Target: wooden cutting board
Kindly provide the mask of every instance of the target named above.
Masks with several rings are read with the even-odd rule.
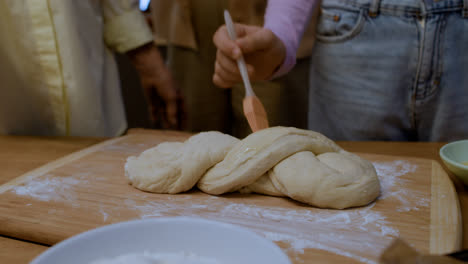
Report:
[[[138,133],[107,141],[75,153],[39,168],[0,186],[0,234],[44,244],[51,245],[76,234],[100,226],[133,219],[170,216],[193,216],[226,222],[246,227],[275,242],[284,249],[294,263],[377,263],[379,255],[394,238],[400,237],[422,252],[436,254],[442,254],[461,249],[461,221],[458,200],[451,181],[438,163],[432,160],[404,157],[364,154],[358,154],[373,162],[381,181],[382,193],[378,200],[369,206],[344,210],[331,210],[314,208],[288,199],[251,194],[232,194],[220,196],[211,196],[195,190],[183,194],[167,195],[142,192],[128,185],[124,175],[124,165],[126,158],[165,141],[184,141],[189,134],[162,131],[148,134]]]

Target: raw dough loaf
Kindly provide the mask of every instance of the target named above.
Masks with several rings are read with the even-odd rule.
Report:
[[[216,132],[205,132],[193,136],[184,143],[176,142],[163,143],[142,153],[139,157],[129,157],[125,167],[126,175],[132,185],[138,189],[160,193],[177,193],[191,189],[195,184],[204,192],[216,195],[234,191],[253,192],[277,196],[287,196],[295,200],[315,206],[338,209],[365,205],[373,201],[380,194],[380,185],[374,168],[371,163],[342,149],[331,140],[317,132],[287,127],[273,127],[253,133],[241,141],[230,136]]]
[[[329,152],[339,151],[341,149],[334,142],[317,132],[293,128],[279,127],[264,129],[250,135],[237,144],[231,149],[222,162],[218,163],[203,176],[198,183],[198,187],[204,192],[217,195],[223,193],[236,191],[243,187],[253,183],[282,160],[297,152],[307,150],[318,154]]]
[[[309,151],[299,152],[282,161],[270,171],[268,175],[276,189],[287,196],[295,200],[319,207],[341,209],[355,206],[366,205],[378,196],[380,188],[379,182],[372,164],[371,163],[341,149],[339,152],[328,152],[317,156],[313,153]]]
[[[239,140],[231,136],[217,132],[204,132],[193,136],[183,143],[179,142],[166,142],[158,145],[141,153],[139,157],[129,157],[125,165],[125,174],[131,185],[141,190],[158,193],[165,193],[174,194],[190,190],[207,170],[214,165],[223,160],[228,152]]]

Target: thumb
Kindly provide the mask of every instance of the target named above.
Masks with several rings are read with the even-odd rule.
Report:
[[[270,31],[266,29],[260,29],[260,30],[250,33],[252,34],[247,34],[240,38],[238,38],[236,42],[241,49],[243,53],[247,54],[253,52],[266,49],[272,46],[274,41],[273,33]]]

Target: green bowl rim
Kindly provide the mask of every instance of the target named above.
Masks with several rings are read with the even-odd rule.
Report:
[[[446,148],[452,145],[457,144],[464,142],[468,143],[468,139],[463,139],[465,140],[460,140],[451,142],[446,144],[440,148],[439,153],[440,156],[443,161],[448,163],[453,166],[457,167],[461,169],[468,170],[468,165],[465,165],[461,163],[454,161],[446,156],[443,152]]]

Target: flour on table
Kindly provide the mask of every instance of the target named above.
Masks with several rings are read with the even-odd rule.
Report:
[[[380,199],[397,199],[400,203],[396,210],[397,212],[419,211],[421,207],[427,207],[431,204],[429,198],[419,196],[411,190],[405,189],[404,187],[408,180],[401,178],[401,176],[415,172],[419,166],[403,160],[396,160],[389,162],[372,162],[379,176],[382,188],[382,193]]]
[[[73,207],[80,207],[76,202],[77,194],[72,190],[74,186],[85,184],[89,182],[83,174],[79,174],[72,177],[54,177],[51,175],[44,175],[43,177],[35,178],[31,177],[31,179],[22,185],[16,186],[12,188],[12,192],[16,193],[17,195],[24,196],[28,196],[41,201],[66,201],[74,203]]]
[[[291,209],[280,207],[268,207],[245,203],[234,203],[228,198],[213,196],[200,200],[189,194],[182,194],[175,196],[168,196],[166,200],[151,201],[149,195],[143,200],[136,196],[125,200],[125,205],[139,214],[141,218],[147,218],[169,216],[194,216],[229,223],[246,227],[272,241],[285,243],[290,256],[300,262],[299,255],[304,253],[305,249],[318,249],[358,260],[364,263],[376,263],[380,253],[389,245],[394,238],[400,235],[399,230],[392,225],[384,214],[375,209],[375,203],[363,207],[344,210],[316,209]],[[409,210],[417,210],[430,205],[430,200],[424,197],[420,197],[405,188],[406,179],[402,177],[417,170],[417,166],[409,162],[398,160],[389,162],[373,162],[380,180],[382,193],[378,200],[391,199],[396,199],[397,212],[403,213]],[[374,255],[369,258],[369,252]],[[359,229],[363,232],[355,232]]]
[[[170,216],[192,216],[225,222],[246,227],[272,241],[284,243],[290,256],[300,262],[299,255],[308,249],[318,249],[358,260],[364,263],[377,263],[378,256],[394,238],[399,236],[399,231],[389,221],[385,215],[375,209],[375,203],[359,208],[353,208],[345,210],[311,209],[292,209],[280,207],[268,207],[245,203],[233,203],[230,198],[212,196],[204,199],[188,194],[182,194],[170,196],[163,200],[152,200],[152,194],[146,193],[129,194],[122,204],[127,209],[133,211],[141,218],[146,218]],[[391,199],[396,201],[395,211],[402,213],[419,210],[430,206],[430,200],[425,196],[411,191],[405,187],[408,180],[407,174],[415,172],[418,168],[415,164],[401,160],[386,162],[373,162],[381,184],[381,195],[377,201]],[[37,178],[31,178],[25,184],[11,188],[11,192],[21,196],[27,196],[40,201],[59,201],[72,203],[74,207],[79,205],[78,194],[73,191],[75,186],[92,184],[93,180],[104,181],[104,179],[90,179],[85,173],[64,177],[47,174]],[[105,222],[111,222],[120,215],[120,209],[109,206],[100,205],[95,213]],[[308,230],[303,233],[296,230]],[[59,213],[52,210],[48,213]],[[120,197],[117,202],[121,202]]]
[[[210,197],[201,201],[195,202],[192,195],[178,195],[167,201],[137,201],[130,199],[125,200],[125,204],[131,209],[139,212],[141,218],[147,218],[169,216],[191,216],[229,223],[246,227],[268,239],[275,242],[283,242],[288,245],[287,252],[298,260],[299,255],[309,248],[320,249],[339,255],[353,258],[365,263],[377,263],[372,259],[366,258],[362,252],[376,252],[375,260],[378,258],[377,254],[387,246],[399,233],[397,229],[393,228],[382,213],[373,210],[373,204],[366,207],[344,210],[321,209],[312,211],[308,209],[295,210],[281,207],[267,207],[250,204],[238,203],[232,203],[228,198],[218,197]],[[362,233],[356,233],[355,230],[362,230]]]
[[[100,213],[102,214],[103,218],[103,222],[106,222],[108,218],[109,214],[105,211],[104,210],[102,204],[100,204]]]
[[[221,263],[211,258],[202,257],[197,255],[183,252],[179,253],[153,253],[146,252],[142,253],[133,253],[127,254],[112,258],[102,259],[97,260],[90,263],[91,264],[221,264]]]
[[[384,199],[389,196],[391,196],[395,193],[390,192],[392,187],[393,187],[398,183],[402,183],[403,179],[399,178],[402,176],[412,172],[416,171],[418,166],[402,160],[395,160],[397,161],[385,162],[374,162],[372,163],[379,177],[382,189],[382,193],[380,199]]]

